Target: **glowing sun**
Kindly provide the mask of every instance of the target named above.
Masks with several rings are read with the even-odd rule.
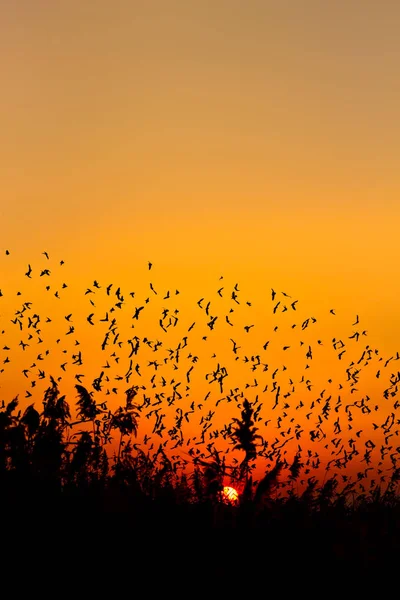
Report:
[[[222,493],[222,500],[227,503],[232,504],[237,504],[238,502],[239,495],[237,491],[237,490],[230,486],[224,486]]]

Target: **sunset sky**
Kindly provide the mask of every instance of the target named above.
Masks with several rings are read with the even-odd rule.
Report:
[[[238,282],[241,300],[240,332],[234,335],[228,325],[221,334],[228,342],[218,341],[208,351],[232,355],[230,337],[244,338],[243,325],[263,322],[246,337],[254,355],[273,334],[271,288],[297,298],[300,315],[318,317],[318,331],[310,337],[329,345],[337,326],[343,339],[353,333],[356,314],[368,336],[359,341],[360,353],[367,343],[387,358],[396,353],[400,331],[397,267],[400,257],[397,228],[400,221],[399,121],[400,4],[391,0],[282,1],[256,0],[95,0],[21,0],[0,3],[0,66],[2,75],[0,169],[1,189],[0,212],[0,327],[15,345],[15,362],[0,375],[0,399],[14,397],[20,374],[18,333],[9,332],[10,318],[34,290],[25,274],[29,263],[35,271],[36,306],[59,314],[61,324],[54,323],[54,337],[65,333],[67,312],[91,313],[85,291],[96,279],[104,289],[111,281],[125,290],[126,301],[132,288],[153,299],[149,281],[162,292],[180,290],[173,302],[179,307],[183,336],[200,311],[195,302],[203,296],[218,301],[217,290],[224,284],[226,295],[219,322],[224,321],[232,288]],[[59,308],[52,291],[47,296],[40,270],[49,267],[42,251],[48,251],[56,291],[65,276],[70,295]],[[339,368],[327,357],[314,378],[324,381]],[[96,357],[91,327],[82,319],[82,338]],[[280,341],[298,345],[298,337],[288,329]],[[190,343],[191,352],[202,353],[201,334]],[[140,301],[131,297],[129,317]],[[245,301],[251,301],[253,313],[245,313]],[[374,368],[369,385],[377,385]],[[158,313],[165,304],[158,296]],[[0,342],[0,363],[5,356]],[[151,326],[158,327],[159,313]]]

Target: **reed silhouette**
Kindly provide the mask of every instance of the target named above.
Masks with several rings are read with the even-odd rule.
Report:
[[[311,476],[304,490],[297,494],[295,485],[302,467],[297,454],[289,468],[287,495],[275,496],[285,464],[278,460],[259,482],[252,482],[251,465],[257,455],[257,429],[253,425],[251,403],[245,402],[240,416],[233,419],[230,433],[232,444],[243,453],[243,461],[234,469],[229,469],[223,456],[214,448],[211,460],[195,459],[193,473],[188,477],[185,473],[179,474],[162,447],[151,454],[136,446],[134,440],[140,425],[134,389],[127,389],[125,404],[110,412],[105,402],[98,404],[83,386],[77,384],[76,421],[71,421],[71,408],[52,377],[51,384],[46,391],[40,413],[31,404],[23,412],[19,410],[17,397],[0,410],[0,458],[1,514],[11,519],[28,511],[39,520],[51,514],[54,528],[68,522],[74,529],[87,527],[89,522],[108,515],[111,520],[103,522],[106,527],[120,527],[122,515],[124,536],[137,536],[138,531],[158,532],[158,536],[185,534],[192,544],[207,532],[209,541],[212,532],[235,532],[236,541],[247,535],[247,543],[256,548],[262,538],[269,541],[257,558],[240,557],[252,569],[263,560],[276,560],[280,556],[302,568],[323,562],[362,570],[387,568],[399,556],[400,496],[396,493],[400,472],[394,471],[385,489],[378,485],[368,493],[355,496],[351,482],[344,490],[337,491],[337,479],[333,477],[320,484]],[[240,501],[232,504],[223,494],[223,484],[228,474],[234,485],[241,486]],[[218,558],[218,573],[233,572],[236,558],[230,554]],[[110,458],[107,452],[112,431],[117,432],[119,439],[118,451]]]

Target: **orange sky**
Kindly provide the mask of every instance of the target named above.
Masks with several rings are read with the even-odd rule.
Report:
[[[37,307],[57,313],[48,341],[65,331],[64,314],[81,314],[80,335],[96,360],[94,335],[85,319],[90,307],[83,293],[95,278],[104,286],[112,281],[143,299],[150,294],[147,260],[154,262],[154,282],[162,291],[179,289],[180,336],[199,315],[196,301],[204,295],[217,303],[221,274],[227,295],[238,281],[242,301],[235,332],[257,350],[272,333],[270,290],[285,291],[298,300],[304,316],[316,315],[319,329],[310,337],[328,344],[337,329],[350,336],[356,313],[368,335],[358,344],[369,344],[387,358],[396,353],[399,334],[397,264],[400,257],[397,228],[400,216],[398,158],[400,85],[398,75],[400,8],[392,1],[283,2],[218,0],[212,3],[155,0],[84,3],[77,0],[21,2],[0,6],[0,63],[2,71],[0,173],[2,188],[0,207],[0,287],[3,291],[0,321],[8,340],[14,341],[8,317],[20,307],[19,289],[26,301],[35,292]],[[47,265],[43,250],[49,252],[55,291],[63,276],[57,261],[64,259],[68,291],[60,303],[44,290],[44,277],[29,282],[24,275],[29,262],[38,274]],[[13,362],[1,375],[1,398],[11,398],[22,375]],[[231,330],[227,324],[215,351],[231,360]],[[313,375],[325,381],[338,367],[328,357]],[[156,331],[163,299],[157,298],[157,308],[145,326]],[[287,323],[280,345],[300,342]],[[259,325],[245,335],[246,307]],[[191,339],[191,353],[203,351],[201,335]],[[127,328],[136,300],[130,298],[126,314]],[[368,390],[377,385],[375,371],[365,384]],[[230,301],[225,297],[219,323],[224,320]],[[335,326],[331,324],[329,309],[336,308]],[[196,391],[206,385],[200,376]]]

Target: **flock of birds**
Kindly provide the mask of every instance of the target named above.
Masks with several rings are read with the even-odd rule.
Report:
[[[399,472],[400,444],[397,394],[400,372],[393,364],[400,359],[399,352],[385,360],[377,350],[362,342],[367,335],[356,315],[350,335],[333,337],[328,343],[321,339],[311,342],[309,333],[318,320],[313,316],[299,317],[299,300],[282,291],[270,290],[268,317],[273,319],[269,339],[263,339],[254,350],[247,351],[245,341],[258,325],[251,320],[239,321],[239,308],[246,307],[251,316],[252,302],[243,300],[239,284],[227,286],[222,275],[213,295],[201,297],[193,307],[194,315],[186,325],[174,303],[181,292],[175,288],[160,292],[153,280],[153,263],[147,262],[148,294],[141,300],[135,291],[126,292],[114,283],[102,283],[95,279],[81,294],[78,307],[85,308],[86,326],[98,332],[98,349],[85,351],[77,336],[75,313],[67,308],[56,318],[41,314],[30,297],[30,283],[35,281],[60,304],[70,284],[62,281],[64,260],[55,261],[44,251],[42,268],[33,268],[29,263],[23,276],[30,282],[20,291],[6,290],[4,279],[0,291],[0,390],[20,376],[25,385],[25,402],[39,404],[43,397],[38,394],[39,382],[46,387],[56,368],[59,372],[56,381],[85,386],[97,398],[103,394],[117,401],[128,387],[135,387],[142,437],[136,441],[148,448],[162,447],[178,467],[184,468],[196,458],[208,459],[218,447],[236,465],[240,458],[231,445],[232,417],[238,417],[245,398],[252,403],[254,424],[257,429],[258,456],[271,464],[279,459],[289,466],[294,456],[301,459],[303,478],[319,471],[332,472],[346,482],[355,477],[361,490],[387,480]],[[333,358],[339,361],[347,378],[337,385],[330,376],[319,392],[309,372],[320,348],[333,350]],[[372,370],[375,379],[382,379],[385,371],[388,376],[378,401],[360,389],[360,376]],[[273,348],[283,312],[294,318],[286,326],[302,338],[282,345],[277,352]],[[273,364],[296,349],[303,367],[300,377],[287,364]],[[155,325],[146,320],[147,307],[160,299],[162,303]],[[217,335],[227,331],[227,351],[221,359],[216,355]],[[56,328],[56,342],[50,348],[46,337],[52,322]],[[102,362],[90,384],[84,369],[93,370],[97,359]],[[229,387],[228,380],[247,372],[246,381]],[[61,284],[53,284],[54,270],[61,274]],[[14,313],[4,323],[5,307]],[[20,304],[16,310],[11,306],[17,296]],[[214,307],[219,304],[225,314],[218,314]],[[356,358],[345,361],[355,349]],[[151,329],[153,340],[144,334]],[[329,318],[337,315],[332,307]],[[4,408],[7,399],[0,396]],[[199,372],[204,362],[206,372]],[[58,365],[54,355],[61,356]]]

